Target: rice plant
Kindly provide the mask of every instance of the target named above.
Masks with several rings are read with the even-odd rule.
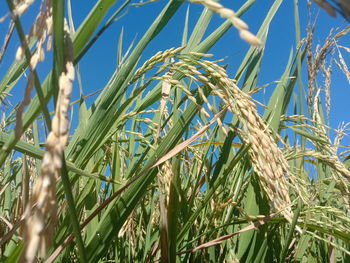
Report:
[[[274,83],[259,86],[270,26],[283,2],[279,0],[268,2],[269,10],[256,33],[250,31],[249,22],[240,18],[255,5],[255,1],[248,0],[234,11],[226,1],[198,0],[185,1],[173,0],[157,2],[163,9],[143,33],[125,50],[125,36],[131,32],[120,31],[115,68],[110,76],[101,69],[108,83],[86,95],[82,85],[84,58],[94,55],[94,47],[113,26],[132,14],[133,9],[153,5],[153,1],[146,2],[98,0],[76,29],[75,22],[77,11],[73,9],[70,1],[6,0],[7,11],[1,13],[0,23],[9,27],[0,52],[0,61],[12,59],[6,53],[11,45],[16,47],[15,59],[0,78],[0,88],[2,112],[0,138],[0,262],[350,262],[350,167],[348,147],[341,142],[350,129],[347,123],[335,129],[329,125],[329,113],[331,109],[331,73],[335,64],[349,80],[350,74],[342,52],[350,49],[339,44],[349,31],[350,27],[341,27],[331,31],[322,44],[315,47],[314,32],[317,25],[311,14],[307,29],[301,28],[298,0],[294,0],[294,19],[297,45],[285,65],[276,65],[285,72]],[[232,26],[238,33],[235,41],[246,42],[248,48],[235,73],[230,75],[225,60],[211,54],[211,50]],[[156,41],[180,13],[183,22],[182,39],[174,39],[173,45],[163,50],[153,49]],[[259,95],[267,85],[274,91],[263,104]],[[202,13],[195,21],[190,13],[193,6]],[[317,1],[330,15],[335,7]],[[308,31],[306,37],[301,39],[300,30]],[[24,23],[35,13],[31,25]],[[306,93],[300,83],[306,83]],[[213,26],[212,20],[221,22]]]

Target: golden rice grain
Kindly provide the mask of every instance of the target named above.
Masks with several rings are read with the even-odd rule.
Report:
[[[223,7],[220,3],[210,0],[204,0],[203,3],[205,6],[214,11],[216,11],[223,8]]]
[[[234,16],[233,16],[229,18],[232,23],[236,28],[240,30],[240,32],[243,30],[248,30],[249,27],[248,26],[244,21],[239,18],[238,18]]]
[[[261,45],[262,43],[257,37],[250,32],[246,30],[241,30],[239,33],[241,38],[250,44],[256,46]]]
[[[235,16],[235,12],[233,10],[226,8],[221,8],[220,11],[220,16],[224,18],[228,18],[228,19]]]
[[[15,56],[17,61],[22,60],[24,56],[23,48],[22,47],[18,47],[17,51],[16,52],[16,56]]]
[[[241,38],[251,45],[256,45],[254,46],[260,45],[262,44],[260,40],[254,35],[248,31],[247,31],[249,27],[248,26],[244,21],[237,17],[236,16],[234,11],[230,9],[224,7],[220,4],[211,0],[191,0],[192,3],[198,3],[203,5],[212,11],[218,14],[222,17],[230,20],[234,27],[235,27],[239,30]]]

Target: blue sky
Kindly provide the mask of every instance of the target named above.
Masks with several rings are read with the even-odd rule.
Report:
[[[86,95],[105,86],[116,67],[118,38],[122,27],[124,28],[124,37],[123,46],[125,51],[134,39],[139,40],[167,1],[160,0],[140,7],[131,7],[127,14],[109,28],[85,57],[81,61],[80,65],[84,94]],[[285,0],[270,26],[259,85],[261,85],[278,80],[283,72],[291,50],[295,48],[294,5],[293,0]],[[249,47],[246,43],[239,38],[237,30],[232,27],[210,52],[215,55],[215,59],[225,58],[225,64],[229,64],[228,71],[232,77]],[[350,121],[347,108],[350,95],[350,86],[343,74],[334,67],[331,91],[332,98],[331,107],[331,126],[335,128],[343,121]],[[186,10],[189,4],[185,3],[172,21],[147,49],[144,55],[143,60],[148,58],[158,51],[180,46],[181,42]],[[346,26],[345,21],[339,14],[337,18],[330,17],[321,9],[315,31],[315,44],[322,44],[332,27]],[[241,18],[249,24],[251,32],[256,33],[268,11],[271,1],[263,0],[257,0],[251,9]],[[72,6],[76,29],[92,7],[97,2],[94,0],[73,0]],[[18,39],[15,33],[3,62],[0,66],[0,77],[3,76],[14,56]],[[306,35],[307,15],[307,1],[303,0],[299,2],[302,38]],[[202,7],[198,5],[190,4],[190,31],[201,12]],[[24,27],[28,28],[35,15],[39,1],[38,0],[23,18]],[[18,85],[13,91],[11,100],[14,104],[23,97],[23,86],[25,81],[21,80]],[[220,2],[226,7],[236,10],[246,1],[242,0],[226,0]],[[38,68],[42,81],[48,71],[47,63],[51,63],[50,58]],[[0,43],[2,43],[8,24],[8,20],[0,24]],[[217,14],[213,20],[208,32],[224,21]],[[8,11],[5,1],[0,1],[0,17]],[[79,99],[79,90],[76,84],[72,100]],[[345,36],[340,45],[349,46],[349,36]],[[313,4],[312,13],[315,17],[319,8]],[[303,74],[304,89],[306,89],[306,70]],[[342,51],[345,60],[349,61],[349,55]],[[266,90],[266,102],[270,93]],[[264,97],[262,92],[260,98],[264,103]],[[274,84],[267,89],[273,90]],[[117,10],[116,6],[110,13]],[[349,142],[348,138],[343,142]]]

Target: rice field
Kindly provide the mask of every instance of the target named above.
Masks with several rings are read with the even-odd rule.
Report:
[[[241,18],[255,6],[255,0],[242,1],[241,7],[234,11],[225,1],[201,0],[181,1],[177,0],[159,1],[162,9],[149,25],[146,32],[125,48],[127,31],[121,30],[118,40],[116,66],[111,74],[101,70],[108,82],[87,94],[82,91],[84,58],[99,55],[93,49],[108,30],[124,16],[132,16],[131,8],[144,8],[156,1],[143,2],[107,0],[98,0],[77,27],[71,1],[6,0],[6,11],[0,10],[0,25],[6,25],[7,32],[0,41],[0,64],[7,59],[11,64],[0,77],[0,107],[2,112],[0,128],[0,262],[293,262],[350,262],[350,164],[349,146],[342,142],[350,130],[347,122],[336,128],[330,126],[332,72],[337,67],[348,81],[350,76],[344,52],[349,52],[349,47],[339,45],[350,31],[349,25],[334,29],[321,42],[315,39],[316,18],[310,14],[307,28],[301,28],[298,0],[294,0],[295,47],[284,65],[276,65],[284,74],[272,83],[259,85],[269,31],[283,0],[269,1],[269,10],[257,32],[250,31],[249,22]],[[248,46],[235,74],[231,74],[224,58],[218,58],[211,52],[232,26],[237,34],[234,40]],[[192,17],[190,7],[183,15],[182,39],[176,39],[167,50],[149,49],[184,6],[195,6],[202,14]],[[258,100],[267,85],[272,93],[262,101]],[[318,4],[331,15],[335,9],[317,0]],[[12,46],[16,48],[15,58],[5,55]],[[31,24],[25,23],[28,14],[34,14]],[[306,37],[301,37],[301,30],[307,32]]]

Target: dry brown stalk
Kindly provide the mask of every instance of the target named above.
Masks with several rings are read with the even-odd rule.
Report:
[[[160,240],[161,252],[162,258],[168,258],[169,243],[168,232],[169,232],[168,225],[168,209],[170,194],[170,185],[172,177],[172,172],[170,162],[166,161],[163,165],[159,171],[157,178],[159,190],[159,209],[160,215],[158,224],[160,229]]]
[[[27,11],[30,5],[34,3],[34,0],[19,0],[18,2],[17,0],[16,6],[14,11],[15,15],[21,16],[23,14]]]
[[[160,223],[162,235],[167,235],[167,208],[170,190],[170,185],[172,174],[170,162],[166,161],[160,169],[158,175],[158,183],[160,194],[159,192],[160,210],[161,213],[160,218]],[[157,126],[155,137],[155,144],[159,143],[161,138],[161,134],[162,130],[166,135],[166,131],[163,127],[163,118],[168,116],[168,110],[166,105],[170,98],[171,89],[172,85],[180,83],[177,81],[172,81],[173,73],[172,67],[172,63],[174,63],[174,59],[172,57],[170,60],[171,63],[169,71],[167,72],[161,77],[162,80],[161,98],[159,110],[159,122]],[[172,126],[172,122],[168,122],[167,125],[170,130]],[[167,57],[164,63],[168,64],[169,59]],[[167,236],[163,236],[163,240],[167,240]]]
[[[307,60],[308,80],[308,97],[307,101],[308,101],[309,108],[312,103],[312,99],[314,91],[314,81],[316,77],[315,67],[314,67],[312,50],[313,34],[314,28],[314,24],[311,29],[310,25],[308,26],[306,42]]]
[[[2,61],[4,56],[9,43],[14,31],[15,25],[13,21],[11,21],[9,25],[9,28],[7,33],[4,39],[4,41],[2,47],[0,51],[0,64]]]
[[[259,226],[264,224],[277,214],[273,214],[264,217],[254,222],[238,231],[231,234],[228,234],[215,239],[208,242],[203,243],[200,245],[194,248],[188,250],[177,252],[177,254],[191,253],[197,251],[213,246],[217,245],[228,239],[232,238],[234,236],[239,234],[253,229],[257,229],[258,227]]]
[[[324,85],[326,101],[326,109],[327,115],[329,118],[331,103],[330,90],[331,82],[332,66],[330,65],[326,68],[325,64],[322,64],[321,68],[324,76]]]
[[[24,240],[25,238],[25,247],[22,257],[22,262],[34,262],[36,257],[37,252],[40,248],[40,255],[44,257],[51,243],[56,215],[56,209],[55,184],[62,166],[62,162],[63,152],[67,142],[69,134],[69,127],[68,112],[73,78],[74,80],[73,51],[73,46],[69,34],[68,26],[66,24],[65,29],[65,69],[59,77],[59,92],[56,106],[55,115],[52,121],[52,129],[47,138],[46,147],[46,151],[43,158],[40,177],[36,180],[30,202],[26,209],[29,215],[26,219]]]
[[[327,2],[323,0],[314,0],[315,3],[322,8],[325,9],[326,12],[332,17],[336,17],[336,10]]]
[[[36,175],[35,159],[24,154],[23,159],[22,180],[22,191],[21,195],[22,199],[22,211],[23,213],[28,204],[30,191],[31,191],[30,182],[35,180],[33,179],[37,176]],[[33,133],[31,128],[24,132],[21,139],[32,144],[34,144],[34,138]]]
[[[19,105],[16,110],[16,122],[14,131],[17,138],[20,138],[22,134],[22,115],[25,107],[30,104],[31,98],[31,92],[34,86],[34,76],[33,72],[31,72],[28,77],[27,85],[26,86],[24,98],[22,102]]]
[[[160,214],[158,223],[160,230],[160,238],[161,254],[163,259],[168,257],[169,244],[168,233],[168,208],[170,193],[170,186],[172,175],[171,165],[169,161],[166,161],[159,170],[157,176],[157,180],[159,191],[159,210]],[[160,142],[162,129],[166,135],[166,131],[163,127],[163,118],[168,115],[167,103],[170,99],[171,88],[174,83],[172,80],[173,73],[171,65],[169,71],[164,74],[161,78],[164,80],[162,81],[161,98],[159,111],[160,113],[158,127],[154,136],[155,138],[154,143],[157,144]],[[171,130],[172,123],[168,121],[167,125]],[[172,64],[175,60],[171,57],[170,61]],[[169,60],[169,59],[164,60],[167,65]]]
[[[31,28],[30,33],[26,40],[23,41],[21,46],[17,49],[16,55],[16,59],[19,60],[23,59],[25,51],[28,47],[28,40],[33,37],[37,40],[36,49],[34,53],[30,56],[30,60],[29,67],[30,73],[28,79],[27,86],[25,92],[25,96],[24,100],[20,104],[16,111],[16,120],[15,133],[17,137],[20,137],[23,131],[22,126],[22,117],[24,109],[30,102],[31,98],[30,93],[34,86],[35,70],[38,63],[43,61],[45,57],[43,46],[48,36],[49,36],[49,43],[52,33],[52,5],[51,0],[43,0],[41,4],[40,11],[36,19]],[[14,16],[19,16],[25,12],[29,6],[33,1],[31,0],[25,0],[18,3],[13,13]]]

